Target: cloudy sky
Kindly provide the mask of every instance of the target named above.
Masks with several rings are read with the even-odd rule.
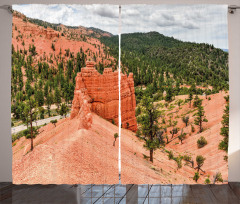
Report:
[[[122,5],[122,33],[143,32],[156,31],[165,35],[185,41],[214,44],[215,47],[226,49],[228,48],[227,17],[227,5]],[[14,5],[13,9],[22,13],[29,17],[39,19],[53,23],[61,23],[65,25],[77,26],[96,27],[114,34],[118,34],[119,14],[117,5],[40,5],[33,4],[29,5]]]

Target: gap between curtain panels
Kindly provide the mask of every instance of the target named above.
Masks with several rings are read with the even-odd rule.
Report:
[[[119,123],[119,149],[118,160],[119,176],[119,184],[121,184],[121,5],[119,5],[119,62],[118,60],[119,64],[119,68],[118,72],[119,78],[118,76],[119,93],[119,121],[118,119]]]

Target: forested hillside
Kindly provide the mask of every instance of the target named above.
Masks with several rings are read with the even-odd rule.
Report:
[[[157,91],[161,93],[164,91],[168,91],[169,87],[175,87],[179,90],[172,90],[176,95],[183,94],[188,94],[188,90],[183,86],[188,85],[199,86],[209,88],[210,93],[217,93],[219,90],[228,89],[228,53],[216,48],[212,45],[206,44],[200,44],[180,41],[171,37],[167,37],[157,32],[151,32],[147,33],[139,33],[123,34],[121,42],[122,55],[121,60],[123,68],[123,72],[133,72],[135,86],[142,85],[148,86],[148,90],[150,90],[151,94]],[[118,40],[118,36],[114,36],[110,37],[102,37],[100,41],[110,48],[110,53],[117,58]]]
[[[28,21],[39,26],[41,26],[45,28],[51,28],[56,31],[60,31],[65,30],[63,29],[64,27],[66,31],[67,30],[77,30],[82,26],[68,26],[60,24],[57,24],[51,23],[37,19],[29,18],[24,16],[23,20],[26,21]],[[112,36],[112,34],[110,33],[97,28],[92,27],[86,28],[88,27],[81,27],[84,28],[85,34],[85,35],[98,38],[101,36]]]
[[[135,33],[122,35],[121,46],[122,53],[121,57],[122,71],[128,73],[133,72],[136,100],[137,104],[136,113],[138,125],[136,136],[140,138],[144,143],[144,147],[149,150],[148,159],[155,165],[158,159],[165,156],[154,157],[154,153],[158,148],[162,149],[167,154],[169,160],[174,160],[177,165],[177,175],[181,174],[179,170],[190,164],[189,166],[193,171],[188,178],[186,171],[182,177],[186,179],[191,177],[196,182],[200,181],[206,183],[223,182],[227,177],[227,156],[222,150],[228,151],[228,104],[228,53],[209,44],[200,44],[189,42],[185,42],[154,32],[148,33]],[[102,37],[101,42],[105,44],[109,49],[110,54],[117,58],[118,54],[118,36]],[[167,172],[171,172],[166,165],[168,161],[164,161],[164,168],[154,167],[155,171],[159,171],[163,175],[163,168]],[[136,183],[138,179],[134,180],[132,175],[128,180],[128,183]],[[225,138],[223,139],[217,136],[221,135]],[[223,115],[223,109],[226,104],[226,107]],[[174,163],[168,166],[173,167]],[[204,169],[200,168],[204,165]],[[219,172],[215,172],[217,168]],[[214,158],[212,161],[212,154]]]
[[[13,15],[12,34],[12,55],[11,88],[11,104],[13,121],[12,125],[18,125],[25,121],[28,115],[26,103],[29,99],[34,97],[35,103],[39,110],[35,119],[43,118],[66,113],[68,109],[65,105],[70,105],[74,95],[75,83],[75,78],[77,74],[86,65],[86,61],[90,60],[94,61],[96,69],[102,74],[104,67],[112,67],[116,70],[116,60],[107,53],[107,48],[97,39],[101,36],[111,36],[111,34],[98,29],[92,28],[64,26],[64,25],[50,23],[36,19],[29,18],[18,12],[14,11]]]

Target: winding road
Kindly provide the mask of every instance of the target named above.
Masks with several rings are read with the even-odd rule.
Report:
[[[58,119],[57,120],[64,118],[64,116],[62,116],[58,115],[58,116],[51,117],[44,119],[38,120],[33,122],[33,126],[38,126],[50,123],[51,119],[52,120]],[[12,127],[11,130],[11,134],[15,134],[28,128],[27,127],[26,125],[18,125],[20,126]],[[70,114],[67,114],[67,116],[68,118]]]

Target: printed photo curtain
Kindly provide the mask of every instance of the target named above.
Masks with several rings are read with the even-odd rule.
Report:
[[[194,183],[205,184],[228,182],[228,153],[229,89],[228,64],[227,5],[124,5],[120,7],[116,5],[33,5],[13,5],[12,50],[11,102],[13,166],[13,183],[18,184],[188,184]]]

